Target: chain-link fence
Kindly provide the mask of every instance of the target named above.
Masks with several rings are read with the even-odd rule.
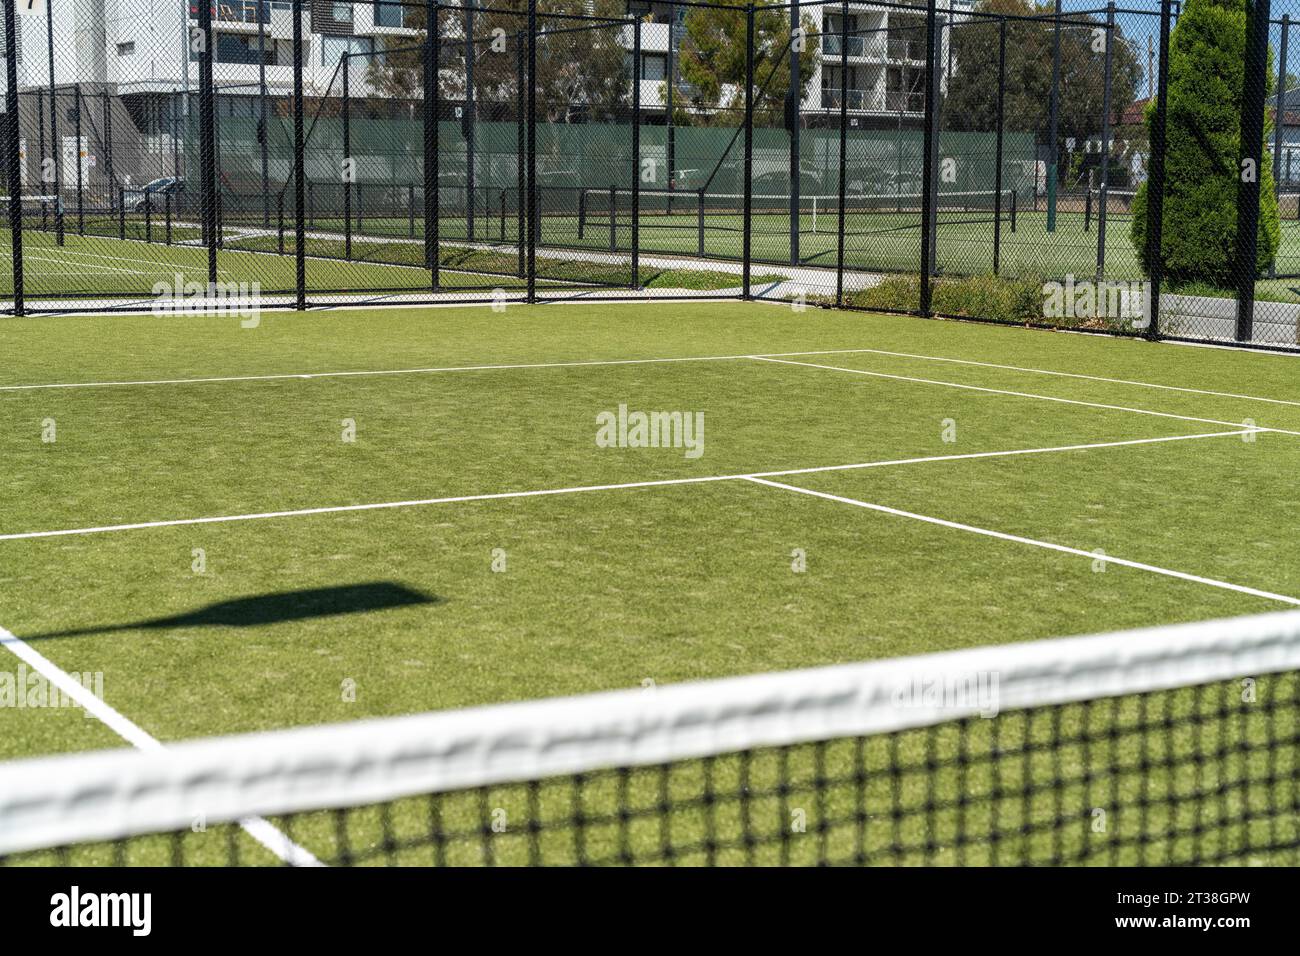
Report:
[[[1300,343],[1300,45],[1287,0],[1127,0],[1132,6],[1011,0],[747,4],[646,0],[503,0],[480,4],[395,0],[239,0],[158,7],[75,0],[5,0],[3,157],[10,252],[0,274],[6,312],[151,309],[160,296],[191,296],[196,304],[236,287],[271,305],[701,296],[751,298],[1285,348]]]

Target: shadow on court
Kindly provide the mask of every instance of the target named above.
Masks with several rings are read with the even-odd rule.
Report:
[[[220,627],[245,628],[318,618],[380,611],[394,608],[441,603],[441,599],[393,582],[372,582],[367,583],[281,592],[221,601],[184,613],[118,624],[91,626],[32,634],[22,636],[27,641],[138,630],[160,630],[189,627]]]

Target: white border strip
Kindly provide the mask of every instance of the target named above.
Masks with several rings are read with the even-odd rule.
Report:
[[[999,710],[1074,702],[1300,669],[1300,611],[1083,637],[979,648],[948,653],[670,686],[179,743],[165,751],[100,753],[43,758],[0,765],[0,853],[186,828],[201,813],[211,822],[374,803],[415,795],[616,767],[631,767],[760,747],[781,746],[929,726],[976,715],[987,702],[952,707],[911,695],[916,680],[967,679],[979,674],[997,674]]]
[[[222,523],[350,512],[407,508],[445,504],[558,495],[776,477],[913,464],[1100,449],[1243,435],[1262,430],[1249,428],[1220,432],[1123,440],[1097,443],[923,457],[750,473],[706,476],[522,491],[491,493],[348,505],[325,506],[313,508],[190,518],[172,519],[111,525],[0,534],[0,541],[84,535],[203,524]]]
[[[76,701],[86,712],[99,720],[112,731],[142,752],[158,753],[164,750],[163,744],[116,710],[26,643],[0,626],[0,644],[42,675],[61,691],[63,695]],[[285,863],[296,866],[320,866],[320,862],[309,852],[292,841],[284,834],[265,820],[255,817],[245,817],[238,820],[242,828]]]

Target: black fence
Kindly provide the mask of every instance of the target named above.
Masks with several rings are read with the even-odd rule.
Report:
[[[602,0],[505,0],[480,5],[393,1],[251,0],[183,5],[157,29],[145,7],[108,39],[102,62],[73,49],[73,0],[49,0],[42,9],[4,0],[5,112],[0,128],[12,262],[0,279],[4,312],[148,309],[182,291],[200,303],[237,290],[269,306],[467,301],[540,302],[578,298],[741,298],[1300,349],[1300,69],[1291,16],[1265,1],[1183,0],[1069,11],[1024,0],[926,4],[824,2],[760,4]]]

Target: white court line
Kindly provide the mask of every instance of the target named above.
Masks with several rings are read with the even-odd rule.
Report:
[[[808,355],[827,354],[843,354],[847,352],[866,353],[1003,370],[1085,380],[1216,397],[1236,399],[1288,406],[1300,407],[1300,401],[1294,401],[1242,394],[1091,375],[979,361],[870,348],[861,348],[850,350],[832,350],[804,353]]]
[[[863,469],[890,466],[1099,449],[1244,435],[1261,429],[1237,429],[1233,431],[1123,440],[1109,442],[923,457],[771,471],[657,480],[536,490],[479,494],[265,512],[141,522],[79,528],[0,534],[0,541],[72,536],[158,528],[377,510],[384,510],[458,503],[549,496],[590,492],[695,484]]]
[[[724,355],[612,360],[587,360],[540,363],[494,364],[365,370],[163,379],[0,385],[0,391],[200,384],[323,378],[450,373],[472,371],[512,370],[722,361],[789,358],[829,355],[878,354],[1088,380],[1275,404],[1300,406],[1298,402],[1235,393],[1219,392],[1131,380],[1108,378],[1056,371],[865,348]],[[317,309],[346,311],[350,307],[321,303]],[[393,308],[428,308],[424,305],[393,304]],[[482,303],[447,303],[457,307],[476,307]],[[295,310],[268,308],[271,312],[289,312]],[[139,313],[120,313],[131,317]],[[388,296],[406,293],[383,293]]]
[[[750,477],[745,480],[763,485],[913,520],[1015,543],[1023,544],[1144,571],[1293,605],[1300,606],[1300,598],[1288,596],[1117,557],[1084,550],[897,509],[860,500],[773,481],[758,477]]]
[[[1176,414],[1133,407],[1094,402],[980,386],[844,367],[797,361],[769,356],[753,355],[752,359],[765,362],[856,374],[877,378],[941,386],[978,392],[1047,401],[1071,405],[1126,412],[1199,423],[1241,427],[1243,423]],[[1300,436],[1300,432],[1258,425],[1249,430]]]
[[[22,661],[40,673],[65,695],[75,701],[119,736],[136,748],[145,751],[158,751],[166,749],[162,743],[112,707],[22,640],[0,626],[0,642]],[[321,866],[320,861],[306,849],[293,842],[283,833],[263,818],[252,817],[239,821],[242,828],[284,862],[299,866]]]

